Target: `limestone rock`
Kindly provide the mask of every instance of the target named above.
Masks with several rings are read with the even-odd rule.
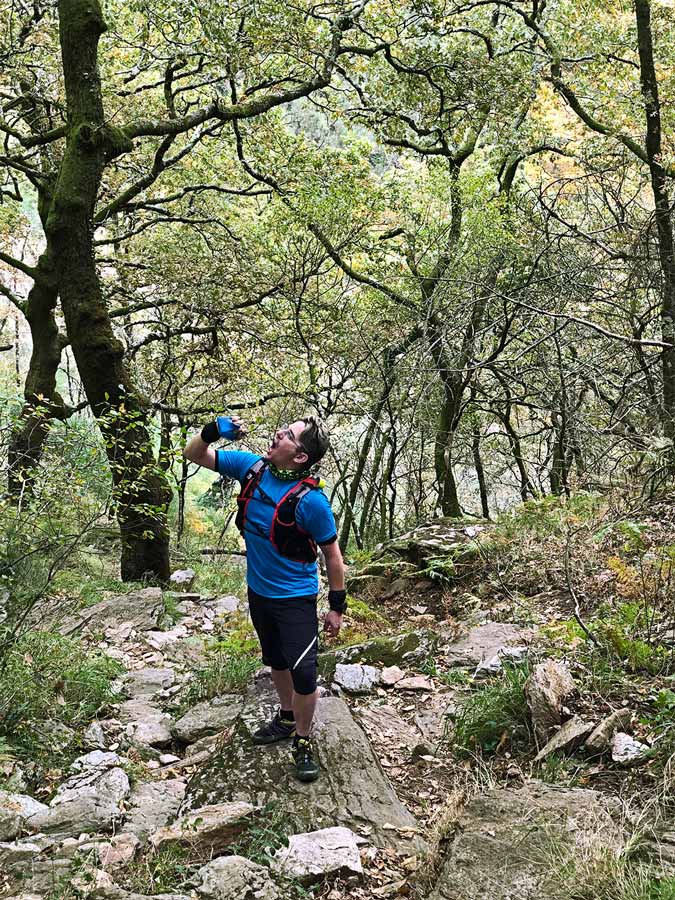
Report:
[[[120,766],[122,761],[120,756],[116,753],[108,751],[94,750],[86,754],[75,759],[71,765],[69,771],[73,773],[78,773],[86,771],[97,770],[101,771]]]
[[[331,679],[338,664],[360,663],[375,666],[403,666],[422,661],[435,651],[438,644],[438,633],[429,629],[418,630],[395,635],[385,635],[360,644],[357,644],[318,654],[318,664],[320,673],[327,679]]]
[[[170,716],[157,707],[144,700],[139,699],[127,701],[121,705],[118,714],[120,719],[126,726],[126,734],[134,743],[152,746],[163,747],[171,743],[172,737],[171,729],[172,721]]]
[[[404,678],[398,681],[394,686],[396,690],[432,691],[435,689],[433,683],[429,677],[422,675],[416,675]]]
[[[278,900],[279,895],[265,868],[241,856],[225,856],[213,860],[197,871],[197,891],[203,896],[215,900]]]
[[[551,754],[561,750],[572,750],[582,742],[584,737],[590,733],[593,729],[593,723],[582,720],[579,716],[575,716],[562,725],[558,732],[552,737],[538,753],[535,758],[535,762],[539,762]]]
[[[241,712],[243,701],[240,695],[224,695],[213,699],[197,704],[174,724],[173,731],[177,738],[187,743],[194,743],[202,738],[218,733],[232,724]]]
[[[32,816],[46,811],[48,807],[27,795],[10,793],[5,791],[0,791],[0,842],[13,841],[20,833],[26,821]]]
[[[337,664],[333,678],[338,685],[351,693],[360,694],[369,693],[379,682],[380,678],[380,674],[378,670],[372,666],[356,664]]]
[[[444,648],[446,662],[452,667],[469,667],[475,669],[485,661],[493,658],[499,654],[514,648],[519,648],[523,653],[532,637],[531,631],[515,624],[488,622],[469,629],[467,633],[458,638],[453,638]]]
[[[600,852],[616,852],[622,844],[620,830],[611,817],[607,799],[597,792],[576,788],[571,790],[530,781],[520,790],[497,788],[489,790],[473,799],[461,813],[437,883],[427,900],[540,900],[551,895],[545,890],[551,876],[551,848],[555,845],[557,857],[593,842],[597,843]]]
[[[425,847],[414,818],[399,800],[374,755],[368,739],[354,721],[347,705],[336,697],[319,699],[313,729],[317,757],[322,769],[321,777],[313,783],[303,784],[295,780],[287,747],[276,745],[261,748],[251,745],[251,733],[272,714],[277,702],[270,683],[260,679],[251,690],[248,701],[228,743],[194,775],[188,786],[184,808],[192,809],[214,802],[242,800],[257,806],[275,802],[293,831],[302,832],[341,824],[357,832],[364,827],[369,830],[369,839],[373,845],[409,852]]]
[[[305,883],[310,883],[326,876],[346,876],[363,873],[358,844],[357,834],[345,827],[333,827],[312,832],[293,835],[289,839],[288,847],[277,851],[271,863],[272,870],[288,877],[296,878]]]
[[[561,723],[561,713],[564,698],[573,692],[575,685],[568,668],[562,663],[549,659],[535,667],[525,684],[525,693],[536,735],[540,742],[545,742],[553,728]]]
[[[394,685],[403,678],[405,677],[405,672],[395,665],[393,666],[388,666],[383,669],[381,673],[381,682],[386,688]]]
[[[102,630],[108,626],[117,627],[122,623],[129,623],[135,628],[142,631],[157,628],[163,611],[162,592],[160,588],[149,587],[123,594],[110,597],[94,605],[79,611],[75,616],[68,619],[62,624],[60,630],[62,634],[69,634],[79,629],[92,630]]]
[[[522,646],[514,647],[503,647],[493,656],[482,661],[476,668],[474,674],[474,678],[480,678],[498,674],[503,670],[505,661],[510,662],[517,662],[523,659],[526,654],[526,647]]]
[[[42,851],[41,844],[24,840],[22,841],[4,842],[0,842],[0,871],[5,873],[26,868],[34,858],[38,857]]]
[[[129,798],[127,818],[122,830],[132,832],[143,841],[151,834],[166,826],[177,814],[185,794],[186,786],[184,782],[178,779],[170,779],[165,781],[141,783],[135,786]]]
[[[98,749],[105,750],[108,745],[104,730],[99,722],[93,721],[85,731],[83,737],[84,746],[89,749]]]
[[[226,615],[238,612],[241,602],[238,597],[231,595],[227,595],[206,603],[207,608],[211,609],[216,615]]]
[[[151,699],[174,684],[175,680],[175,673],[173,669],[167,668],[144,668],[129,673],[124,680],[124,690],[131,699]]]
[[[140,846],[140,841],[137,836],[129,832],[123,832],[111,838],[110,842],[101,845],[98,849],[98,854],[101,866],[105,870],[110,869],[114,869],[131,861],[136,854]]]
[[[177,570],[172,573],[170,577],[171,584],[180,590],[189,591],[195,581],[196,573],[191,567],[183,570]]]
[[[31,831],[69,835],[85,832],[104,832],[110,830],[121,817],[121,801],[128,796],[130,789],[129,781],[125,772],[119,768],[114,768],[101,772],[97,770],[84,772],[69,779],[59,787],[48,808],[31,816],[26,822]]]
[[[608,748],[616,732],[626,728],[630,723],[632,716],[631,709],[625,708],[616,711],[601,721],[586,740],[585,744],[585,748],[591,752],[597,753],[602,752]]]
[[[650,752],[650,747],[636,740],[629,735],[622,732],[617,732],[611,742],[611,750],[612,760],[624,766],[638,765],[646,761]]]
[[[248,820],[256,810],[255,806],[247,802],[235,801],[205,806],[185,813],[170,825],[155,832],[150,838],[150,842],[157,850],[168,844],[180,843],[212,850],[221,853],[243,829],[246,825]]]

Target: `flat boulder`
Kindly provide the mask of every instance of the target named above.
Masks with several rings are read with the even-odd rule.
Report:
[[[569,789],[530,781],[519,790],[496,788],[475,797],[461,813],[436,885],[426,900],[540,900],[547,897],[546,886],[550,884],[552,851],[558,856],[570,855],[572,867],[575,848],[587,848],[592,841],[606,852],[618,851],[622,843],[621,832],[613,820],[607,798],[595,791],[577,788]]]
[[[312,832],[293,835],[289,839],[288,847],[279,849],[272,860],[271,869],[283,876],[297,879],[306,884],[310,884],[325,877],[359,875],[363,873],[359,849],[359,837],[349,829],[344,827],[333,827]]]
[[[197,871],[195,881],[199,895],[213,900],[279,900],[279,895],[276,888],[270,879],[268,869],[241,856],[233,855],[214,859]]]
[[[356,644],[319,654],[318,659],[319,672],[327,679],[332,679],[338,664],[352,664],[356,663],[384,667],[400,666],[405,667],[424,660],[436,651],[438,643],[438,634],[428,628],[394,635],[384,635],[360,644]]]
[[[206,806],[184,813],[170,825],[161,829],[150,836],[150,842],[157,850],[169,844],[183,844],[209,850],[215,853],[223,852],[248,824],[248,820],[256,811],[256,807],[249,803],[240,801],[233,801]]]
[[[303,832],[338,825],[366,834],[375,846],[410,852],[427,846],[419,834],[416,820],[400,801],[374,755],[368,739],[355,722],[347,705],[340,698],[326,697],[319,700],[313,728],[313,736],[318,760],[321,766],[321,777],[313,783],[303,784],[294,777],[288,746],[274,745],[256,748],[251,741],[252,732],[270,717],[275,707],[275,698],[270,687],[260,680],[254,689],[228,743],[189,781],[184,808],[193,809],[212,803],[240,800],[261,807],[274,802],[294,832]]]
[[[224,695],[199,703],[189,709],[187,713],[174,723],[173,732],[178,739],[186,743],[193,743],[205,737],[215,734],[232,725],[239,715],[243,705],[243,698],[239,695]]]
[[[489,622],[469,628],[463,635],[453,638],[442,648],[448,665],[454,667],[468,667],[476,669],[485,662],[499,656],[507,656],[514,648],[524,652],[533,635],[531,631],[517,624]]]
[[[28,819],[32,816],[45,812],[49,807],[27,795],[0,791],[0,842],[11,842],[19,835]]]
[[[129,776],[120,768],[111,768],[103,771],[95,769],[71,777],[59,787],[48,808],[33,815],[27,821],[27,826],[32,832],[56,833],[66,836],[79,834],[83,832],[107,832],[122,818],[121,805],[130,792]]]
[[[157,628],[164,611],[164,607],[161,588],[156,587],[149,587],[123,594],[112,596],[80,611],[61,624],[60,631],[64,635],[79,630],[102,630],[109,626],[116,627],[123,623],[131,624],[137,630],[144,631]]]
[[[146,840],[151,834],[164,827],[175,818],[183,800],[186,789],[186,783],[179,779],[169,779],[162,781],[141,783],[134,786],[127,803],[127,813],[123,831],[133,833],[142,841]]]
[[[156,706],[143,699],[128,700],[119,707],[118,718],[125,726],[125,732],[127,736],[133,743],[155,747],[164,747],[171,743],[173,719]]]
[[[380,673],[378,669],[372,666],[357,664],[337,664],[333,678],[335,683],[348,692],[356,694],[365,694],[371,692],[380,681]]]
[[[124,679],[123,684],[125,692],[131,699],[152,699],[165,690],[173,686],[175,682],[175,673],[173,669],[167,668],[143,668],[129,673]]]

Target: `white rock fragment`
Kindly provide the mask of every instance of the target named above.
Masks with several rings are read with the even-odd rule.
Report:
[[[394,665],[383,668],[381,674],[381,683],[385,686],[389,687],[394,685],[405,677],[405,673],[398,666]]]
[[[360,875],[363,871],[359,851],[357,835],[347,827],[338,826],[290,836],[288,847],[278,850],[270,865],[273,870],[287,876],[309,883],[325,876],[338,875]]]
[[[611,753],[613,761],[625,766],[639,765],[646,760],[650,751],[649,746],[643,744],[624,732],[617,732],[611,742]]]
[[[354,693],[368,693],[380,682],[380,671],[373,666],[357,664],[337,664],[335,669],[334,678],[334,682],[347,691]]]

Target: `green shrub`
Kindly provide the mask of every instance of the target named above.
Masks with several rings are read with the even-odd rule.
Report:
[[[91,720],[102,706],[115,699],[111,681],[124,669],[119,663],[101,654],[87,653],[78,642],[50,632],[28,632],[18,639],[6,654],[0,669],[0,736],[6,736],[14,747],[30,748],[34,743],[35,724],[48,719],[70,726],[78,726]]]
[[[194,672],[189,686],[183,697],[182,707],[186,707],[203,700],[207,700],[233,690],[239,690],[245,687],[252,675],[260,666],[259,645],[252,626],[246,621],[222,639],[212,645],[210,657],[206,665]]]
[[[501,676],[478,687],[465,703],[455,723],[454,738],[454,750],[461,755],[470,755],[480,752],[488,754],[494,753],[501,741],[506,740],[510,745],[529,740],[531,736],[524,687],[530,668],[526,662],[515,664],[505,662]]]

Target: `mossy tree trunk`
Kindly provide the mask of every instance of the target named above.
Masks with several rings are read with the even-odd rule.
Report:
[[[59,29],[67,107],[67,132],[65,149],[45,230],[56,266],[61,303],[69,339],[88,401],[102,431],[113,478],[115,504],[122,537],[121,579],[136,580],[148,575],[167,580],[169,573],[169,534],[166,515],[171,493],[166,477],[154,458],[147,407],[133,385],[123,359],[123,347],[114,334],[102,293],[93,250],[93,222],[94,210],[105,164],[119,153],[130,149],[130,141],[106,123],[97,64],[98,40],[106,28],[98,0],[59,0]]]

